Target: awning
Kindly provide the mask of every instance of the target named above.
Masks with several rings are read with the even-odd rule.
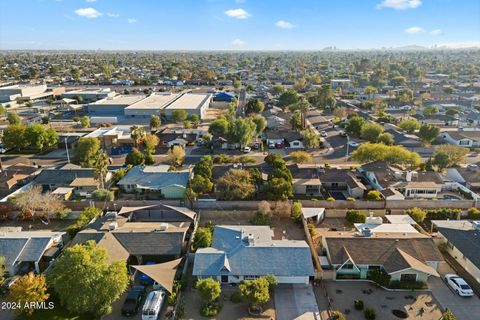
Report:
[[[310,207],[310,208],[305,207],[303,208],[302,209],[302,213],[305,219],[306,219],[319,216],[320,214],[320,216],[324,213],[325,209],[326,208],[322,208],[318,207],[319,208],[313,207],[314,208]]]
[[[178,265],[179,265],[183,258],[178,259],[164,263],[149,265],[133,265],[132,267],[143,273],[151,278],[158,283],[170,293],[172,293],[173,289],[173,285]]]

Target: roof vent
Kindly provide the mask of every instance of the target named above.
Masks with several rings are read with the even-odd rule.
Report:
[[[160,226],[159,231],[166,231],[168,228],[168,224],[166,223],[161,223]]]
[[[118,228],[118,224],[115,220],[114,222],[111,222],[108,226],[108,230],[111,231],[116,230]]]
[[[372,233],[372,230],[370,228],[366,227],[362,229],[362,235],[365,237],[371,237]]]
[[[116,211],[107,211],[105,214],[105,218],[112,220],[115,220],[116,219],[118,215]]]

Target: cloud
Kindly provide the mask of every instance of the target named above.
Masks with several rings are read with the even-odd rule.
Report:
[[[238,19],[246,19],[252,16],[246,10],[239,8],[237,9],[231,9],[224,12],[224,14],[230,17]]]
[[[479,48],[480,46],[480,41],[466,41],[464,42],[460,42],[446,43],[440,44],[436,47],[443,47],[451,49],[473,48]]]
[[[246,44],[245,42],[238,38],[234,39],[231,43],[232,45],[237,46],[242,46]]]
[[[430,32],[432,36],[433,35],[441,35],[443,33],[441,29],[435,29]]]
[[[405,29],[405,32],[411,34],[416,34],[425,32],[426,31],[422,28],[417,26],[413,27],[412,27]]]
[[[295,27],[295,25],[290,22],[284,20],[280,20],[275,23],[275,25],[276,27],[284,29],[291,29]]]
[[[106,15],[109,17],[114,18],[118,18],[120,15],[117,13],[107,13]]]
[[[137,20],[133,18],[128,18],[127,21],[129,24],[133,24],[137,22]]]
[[[88,8],[81,8],[74,11],[78,16],[89,18],[96,18],[101,16],[104,15],[95,9],[90,7]]]
[[[91,3],[96,2],[96,0],[86,0],[86,2]]]
[[[379,9],[385,8],[389,8],[397,10],[401,10],[412,9],[416,8],[422,4],[422,0],[383,0],[381,3],[377,4],[376,8]]]

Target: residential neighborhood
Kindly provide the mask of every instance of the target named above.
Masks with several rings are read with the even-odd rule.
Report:
[[[236,319],[305,320],[476,320],[480,319],[480,42],[480,7],[473,1],[380,0],[352,1],[148,1],[123,2],[110,0],[46,1],[2,1],[0,23],[0,320]]]

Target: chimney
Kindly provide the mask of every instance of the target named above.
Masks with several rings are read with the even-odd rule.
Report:
[[[248,234],[244,239],[244,240],[249,246],[253,246],[255,241],[254,242],[254,238],[253,234]]]

